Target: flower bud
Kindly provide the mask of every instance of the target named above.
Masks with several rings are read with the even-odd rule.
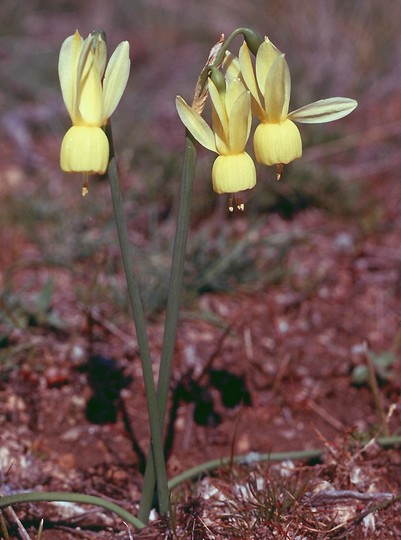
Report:
[[[220,70],[216,68],[212,68],[211,70],[210,77],[217,89],[220,95],[224,95],[226,91],[226,82],[225,78],[223,74]]]

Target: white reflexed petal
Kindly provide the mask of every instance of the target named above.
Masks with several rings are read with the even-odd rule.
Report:
[[[95,42],[95,35],[90,34],[83,42],[79,57],[77,69],[77,85],[73,124],[78,125],[95,126],[100,127],[102,124],[102,106],[103,100],[101,79],[94,63],[94,49],[92,46]]]
[[[123,41],[116,48],[108,63],[105,73],[103,84],[103,118],[104,122],[111,116],[118,104],[125,89],[128,80],[130,69],[129,46],[128,41]]]
[[[243,92],[237,99],[233,105],[229,119],[229,145],[230,153],[237,154],[243,152],[244,150],[249,136],[251,123],[251,118],[250,96],[249,92]]]
[[[103,98],[102,93],[102,85],[96,69],[93,64],[93,56],[91,51],[88,57],[88,62],[91,68],[88,72],[86,77],[78,84],[76,115],[74,119],[74,125],[81,125],[101,127],[103,122],[102,109]]]
[[[334,98],[324,99],[317,101],[291,112],[288,116],[291,120],[303,123],[321,123],[333,121],[344,117],[352,112],[357,107],[357,101],[349,98],[335,97]]]
[[[289,69],[283,53],[281,55],[276,58],[268,73],[265,83],[264,93],[266,104],[266,110],[269,122],[279,122],[287,117],[291,88],[291,82]]]
[[[237,57],[230,52],[226,51],[224,60],[223,61],[222,66],[225,71],[227,80],[230,81],[237,78],[241,77],[241,71],[239,61]]]
[[[217,117],[219,122],[221,126],[222,131],[226,134],[228,133],[228,121],[226,109],[225,105],[215,85],[211,79],[209,79],[208,88],[212,104],[213,111]]]
[[[78,61],[77,70],[77,95],[79,100],[79,95],[80,87],[86,82],[85,80],[93,69],[94,56],[93,52],[92,45],[94,38],[93,34],[89,34],[89,36],[83,41]]]
[[[225,154],[229,152],[228,141],[228,119],[225,101],[226,93],[221,96],[212,80],[210,78],[209,81],[208,87],[212,105],[212,123],[216,148],[217,152]]]
[[[260,100],[259,93],[250,56],[248,47],[245,41],[240,49],[239,54],[239,60],[242,77],[254,100],[255,107],[257,116],[262,120],[265,116],[263,107]]]
[[[94,63],[101,79],[103,77],[106,65],[107,57],[107,47],[104,32],[100,31],[95,34],[94,39],[92,43],[92,48],[94,51]]]
[[[256,58],[255,66],[256,76],[259,88],[263,93],[266,83],[266,79],[269,71],[272,66],[278,57],[282,54],[272,43],[266,36],[264,42],[260,46],[257,53]],[[269,98],[265,93],[265,100]]]
[[[176,109],[181,120],[184,125],[198,142],[206,148],[217,153],[213,131],[201,116],[197,113],[185,102],[181,96],[176,96]]]
[[[232,80],[228,83],[226,92],[225,101],[225,106],[228,118],[230,118],[232,107],[240,95],[247,91],[241,80],[237,78]]]
[[[214,107],[212,105],[212,127],[215,141],[216,149],[219,154],[225,154],[229,153],[229,135],[228,120],[224,130],[219,117]]]
[[[59,79],[64,102],[71,118],[74,122],[74,109],[76,96],[77,80],[77,70],[78,62],[83,42],[83,40],[78,31],[73,35],[68,37],[63,43],[60,50],[58,68]]]

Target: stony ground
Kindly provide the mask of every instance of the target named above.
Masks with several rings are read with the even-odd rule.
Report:
[[[104,496],[137,514],[149,437],[136,335],[129,314],[106,179],[91,179],[89,196],[82,200],[79,179],[61,175],[58,165],[59,146],[66,119],[56,80],[57,51],[63,38],[77,28],[107,27],[113,46],[121,39],[132,39],[133,72],[115,129],[128,223],[147,314],[155,377],[162,343],[165,297],[181,167],[182,132],[173,107],[177,92],[188,98],[209,46],[223,30],[256,21],[287,53],[293,72],[296,107],[325,95],[351,94],[359,100],[359,109],[335,128],[303,129],[306,149],[302,161],[288,167],[280,184],[274,182],[274,171],[258,170],[259,181],[242,214],[229,215],[224,198],[217,202],[209,184],[211,157],[199,152],[185,288],[176,347],[166,437],[169,479],[210,460],[228,458],[221,467],[213,468],[172,489],[172,523],[155,518],[143,532],[129,530],[117,516],[77,504],[31,503],[3,511],[9,538],[36,538],[41,517],[45,520],[43,540],[158,538],[209,539],[237,538],[252,539],[401,538],[400,507],[400,327],[401,219],[399,62],[394,61],[399,45],[399,8],[383,10],[381,2],[347,2],[326,1],[326,9],[314,10],[313,3],[271,2],[271,11],[264,13],[257,0],[231,11],[224,2],[189,4],[184,17],[177,2],[167,2],[163,14],[158,2],[138,4],[134,14],[129,2],[119,1],[117,10],[106,1],[72,3],[68,8],[37,1],[16,9],[14,1],[4,0],[0,12],[1,39],[0,244],[0,494],[26,490],[62,490]],[[279,461],[265,461],[269,454],[284,453]],[[293,459],[293,451],[305,452],[303,459]],[[249,456],[245,462],[229,459],[239,455]]]
[[[248,213],[223,218],[235,245],[246,239],[248,248],[240,254],[259,278],[254,283],[240,284],[236,275],[224,274],[228,290],[185,296],[176,349],[168,434],[169,474],[171,478],[195,465],[233,454],[262,453],[322,449],[318,462],[286,460],[283,465],[252,464],[244,468],[223,467],[222,473],[175,490],[174,508],[178,521],[173,536],[185,538],[293,538],[296,533],[307,538],[343,537],[350,529],[352,538],[398,538],[399,504],[390,500],[400,494],[399,451],[380,447],[376,438],[398,434],[400,421],[399,318],[401,254],[398,243],[401,221],[398,212],[401,189],[396,174],[368,179],[369,197],[362,196],[353,213],[333,214],[318,208],[304,209],[286,220],[275,212],[250,226]],[[117,246],[94,254],[100,268],[95,276],[90,256],[84,256],[72,267],[41,257],[49,223],[39,226],[41,241],[25,226],[3,227],[1,261],[3,272],[1,367],[1,460],[3,493],[23,489],[80,491],[107,496],[136,513],[148,437],[141,372],[135,336],[127,312],[109,299],[111,278],[124,290]],[[127,538],[129,533],[119,521],[102,513],[84,512],[78,507],[35,503],[18,510],[26,527],[34,530],[43,515],[47,525],[43,538]],[[2,200],[8,208],[18,209],[21,182],[34,191],[34,180],[15,167],[9,169]],[[156,359],[161,347],[163,311],[152,315],[149,328],[152,353]],[[222,223],[220,210],[213,225],[200,231],[212,240]],[[92,190],[91,197],[107,197],[107,184],[100,184]],[[161,537],[157,524],[137,537]],[[94,303],[85,302],[84,291],[97,286]],[[87,225],[86,235],[101,235],[95,218],[93,230]],[[387,507],[364,516],[372,504]],[[263,277],[278,268],[278,275],[264,283]],[[62,193],[71,185],[54,188]],[[110,266],[118,273],[110,277]]]

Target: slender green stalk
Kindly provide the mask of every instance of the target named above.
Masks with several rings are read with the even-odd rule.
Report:
[[[182,289],[185,258],[191,208],[192,190],[195,171],[196,151],[195,142],[191,134],[186,130],[183,166],[179,207],[175,240],[174,244],[170,282],[166,313],[159,375],[157,388],[160,420],[163,426],[166,411],[167,401],[172,369],[172,364],[176,335],[181,293]],[[228,37],[218,54],[212,66],[206,66],[201,75],[203,85],[207,85],[207,75],[213,66],[219,66],[229,45],[239,34],[255,39],[260,39],[252,30],[245,28],[238,28]]]
[[[18,503],[35,502],[39,502],[43,501],[50,502],[72,502],[82,504],[88,504],[98,506],[115,513],[125,521],[136,528],[141,529],[145,527],[145,524],[126,510],[113,502],[94,496],[82,494],[65,492],[26,492],[0,497],[0,508],[4,508]]]
[[[193,182],[195,170],[196,152],[195,144],[191,134],[186,131],[179,209],[178,212],[176,233],[174,245],[169,290],[163,339],[157,394],[159,419],[163,426],[166,412],[169,387],[170,385],[176,335],[184,268],[185,256],[189,225]],[[155,471],[152,456],[149,452],[146,466],[142,496],[138,516],[147,523],[151,508],[155,485]]]
[[[248,43],[253,42],[256,47],[256,42],[258,42],[258,46],[263,42],[262,38],[251,29],[241,27],[232,32],[226,40],[218,53],[212,65],[206,67],[201,74],[200,79],[201,85],[204,86],[207,84],[207,79],[211,70],[215,67],[218,68],[221,64],[224,58],[226,52],[234,39],[240,35],[243,35],[245,39]]]
[[[195,466],[187,470],[173,478],[168,482],[169,488],[171,490],[183,483],[199,476],[210,472],[225,465],[236,464],[250,464],[256,462],[270,461],[275,462],[287,460],[298,460],[319,459],[324,451],[320,449],[312,449],[305,451],[293,451],[278,453],[252,453],[243,455],[227,456],[209,461]]]
[[[122,197],[119,184],[119,178],[114,153],[112,140],[111,127],[107,126],[106,132],[110,143],[110,153],[111,157],[107,171],[110,184],[114,213],[127,285],[129,298],[137,335],[143,374],[148,411],[151,434],[151,448],[156,479],[161,515],[167,515],[169,510],[169,498],[167,484],[167,478],[163,448],[162,431],[159,416],[157,397],[155,386],[143,307],[138,284],[134,270],[123,206]]]
[[[401,445],[401,436],[399,435],[390,435],[392,436],[388,436],[378,437],[376,443],[380,446],[385,449],[390,448]]]
[[[278,462],[288,460],[302,460],[321,459],[324,449],[309,449],[311,450],[282,452],[274,453],[262,453],[252,452],[248,454],[232,456],[227,456],[217,459],[211,460],[202,464],[197,465],[185,471],[168,481],[169,491],[189,480],[193,479],[199,476],[210,472],[218,468],[231,463],[242,464],[246,465],[256,462]],[[401,436],[390,436],[386,437],[381,437],[376,440],[376,443],[383,448],[386,449],[401,445]]]
[[[158,403],[160,423],[164,425],[167,405],[168,393],[171,379],[172,367],[182,286],[186,247],[189,225],[193,181],[195,172],[196,149],[194,140],[191,134],[186,130],[185,145],[180,200],[174,246],[165,324],[158,382]],[[147,459],[143,489],[139,511],[139,517],[146,523],[151,509],[155,483],[155,474],[151,452]],[[255,41],[263,41],[253,31],[246,28],[238,28],[227,38],[212,65],[205,67],[200,76],[200,83],[203,88],[207,84],[208,73],[213,67],[217,67],[221,64],[226,50],[233,40],[239,35],[244,35],[247,39]]]
[[[182,289],[186,248],[188,235],[190,216],[193,182],[195,170],[196,152],[195,143],[191,135],[187,130],[185,141],[185,148],[179,209],[178,213],[176,234],[175,238],[169,290],[163,338],[162,350],[160,367],[157,390],[158,395],[159,415],[161,422],[164,423],[171,375],[179,312],[180,301]]]

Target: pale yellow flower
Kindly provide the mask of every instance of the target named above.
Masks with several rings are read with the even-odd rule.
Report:
[[[240,74],[252,96],[252,109],[261,122],[255,130],[254,141],[254,149],[256,160],[261,163],[268,165],[282,165],[301,157],[302,153],[302,143],[299,131],[294,121],[302,123],[319,123],[328,122],[339,119],[347,115],[355,109],[357,102],[352,99],[340,97],[319,100],[289,113],[289,105],[291,89],[291,81],[289,69],[283,53],[274,46],[269,39],[265,38],[256,55],[255,72],[252,64],[249,50],[245,41],[240,50],[238,60],[229,55],[226,60],[228,74],[232,76]]]
[[[97,173],[102,174],[106,171],[109,158],[109,144],[106,135],[102,129],[117,106],[127,84],[130,69],[129,46],[127,41],[120,43],[111,57],[106,68],[107,50],[104,35],[100,32],[93,32],[84,41],[77,30],[74,35],[68,37],[63,43],[60,51],[58,69],[63,99],[73,124],[64,137],[61,147],[60,160],[61,169],[66,172],[79,172],[84,174],[83,194],[87,194],[87,179],[88,175]]]
[[[251,104],[250,95],[239,78],[227,82],[225,91],[219,92],[212,80],[209,80],[208,86],[212,107],[212,129],[201,116],[190,107],[179,95],[176,99],[176,107],[181,120],[197,141],[208,149],[219,154],[214,163],[212,173],[213,189],[218,193],[235,193],[252,188],[256,182],[256,170],[252,159],[244,150],[249,137],[251,126]],[[241,202],[239,207],[243,207]]]

